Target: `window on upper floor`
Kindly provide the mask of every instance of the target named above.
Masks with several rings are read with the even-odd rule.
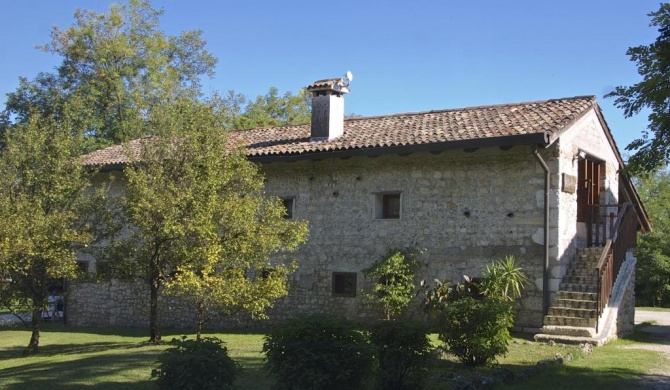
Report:
[[[400,192],[390,192],[386,193],[380,193],[375,195],[375,218],[380,219],[400,219],[401,215],[401,203],[402,197]]]

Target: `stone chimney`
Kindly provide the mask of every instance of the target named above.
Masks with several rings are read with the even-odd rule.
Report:
[[[344,99],[343,95],[349,92],[349,82],[352,78],[350,72],[347,72],[347,76],[340,78],[318,80],[306,87],[312,96],[311,141],[324,141],[336,138],[343,134],[344,107]]]

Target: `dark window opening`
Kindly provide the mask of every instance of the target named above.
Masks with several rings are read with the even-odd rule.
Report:
[[[89,262],[87,261],[78,261],[77,264],[78,270],[83,273],[88,273],[89,271]]]
[[[356,288],[357,274],[352,272],[333,272],[332,279],[332,295],[336,297],[356,297]]]
[[[295,198],[291,197],[292,198],[283,198],[282,200],[286,213],[284,217],[286,219],[293,219]]]
[[[400,219],[400,194],[382,194],[382,219]]]

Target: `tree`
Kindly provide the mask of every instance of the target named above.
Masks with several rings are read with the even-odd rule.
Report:
[[[26,121],[34,111],[60,118],[64,103],[78,98],[85,102],[75,131],[84,131],[90,143],[84,145],[87,151],[147,135],[146,116],[156,104],[185,97],[200,97],[200,78],[205,75],[212,76],[216,60],[206,49],[200,31],[186,31],[177,36],[167,36],[159,29],[159,19],[164,11],[151,8],[150,0],[130,0],[128,4],[112,5],[108,13],[99,14],[93,11],[79,10],[75,13],[75,24],[65,29],[54,27],[51,33],[51,42],[42,46],[43,50],[64,58],[54,74],[41,72],[32,82],[22,77],[16,91],[8,95],[4,116],[20,123]]]
[[[364,275],[373,282],[371,290],[367,295],[367,298],[380,305],[383,309],[387,320],[390,320],[392,315],[402,312],[408,305],[414,293],[415,285],[414,281],[416,272],[420,265],[416,258],[422,253],[415,248],[404,251],[397,249],[389,250],[386,255],[367,268],[363,270]]]
[[[265,96],[258,95],[254,101],[249,101],[242,95],[236,95],[230,92],[228,102],[234,107],[238,107],[237,113],[232,117],[232,128],[237,129],[249,129],[259,127],[263,127],[289,125],[309,123],[311,119],[311,109],[310,100],[305,89],[301,89],[297,94],[293,95],[290,91],[281,96],[276,88],[272,87]],[[241,110],[241,106],[245,104],[244,110]]]
[[[636,277],[636,300],[642,305],[670,307],[670,211],[667,206],[670,202],[670,176],[666,170],[653,174],[645,175],[637,179],[637,187],[646,208],[654,223],[654,230],[638,237],[638,242],[635,252],[638,262]]]
[[[48,296],[52,294],[54,285],[62,284],[62,280],[75,277],[77,272],[76,251],[90,243],[94,237],[90,216],[90,208],[97,200],[90,192],[86,193],[89,186],[89,178],[79,160],[79,140],[72,136],[71,123],[65,119],[59,121],[35,113],[24,123],[10,127],[4,135],[4,145],[0,152],[0,253],[0,279],[5,283],[0,292],[0,305],[7,307],[12,306],[15,311],[26,309],[31,312],[32,333],[28,347],[28,353],[38,353],[42,314],[48,308]]]
[[[141,276],[150,285],[150,342],[160,341],[158,321],[158,297],[164,285],[169,292],[186,297],[197,313],[199,332],[214,310],[225,314],[241,308],[258,316],[277,298],[286,294],[286,279],[293,267],[279,255],[293,250],[306,239],[307,223],[284,219],[285,210],[279,200],[264,195],[264,180],[258,166],[248,161],[242,150],[231,148],[227,143],[226,133],[221,131],[222,119],[211,105],[185,99],[154,109],[149,124],[163,135],[142,142],[138,164],[127,166],[124,170],[127,181],[123,204],[129,228],[111,245],[101,269]],[[269,261],[272,255],[277,255],[274,262]]]
[[[626,150],[634,151],[628,162],[629,169],[634,172],[646,171],[650,172],[669,163],[670,151],[670,111],[668,107],[670,100],[670,47],[670,3],[662,3],[657,11],[650,13],[651,21],[651,26],[658,27],[659,35],[655,42],[649,45],[645,45],[629,48],[626,53],[637,66],[638,72],[642,77],[642,81],[629,87],[618,86],[605,97],[614,97],[616,106],[623,109],[626,117],[630,117],[637,114],[644,108],[650,109],[651,113],[648,118],[649,122],[647,130],[643,131],[642,137],[635,140],[627,146]]]

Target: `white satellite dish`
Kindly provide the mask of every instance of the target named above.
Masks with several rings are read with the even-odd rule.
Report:
[[[349,83],[350,82],[353,80],[353,75],[351,71],[347,71],[345,75],[345,76]]]

